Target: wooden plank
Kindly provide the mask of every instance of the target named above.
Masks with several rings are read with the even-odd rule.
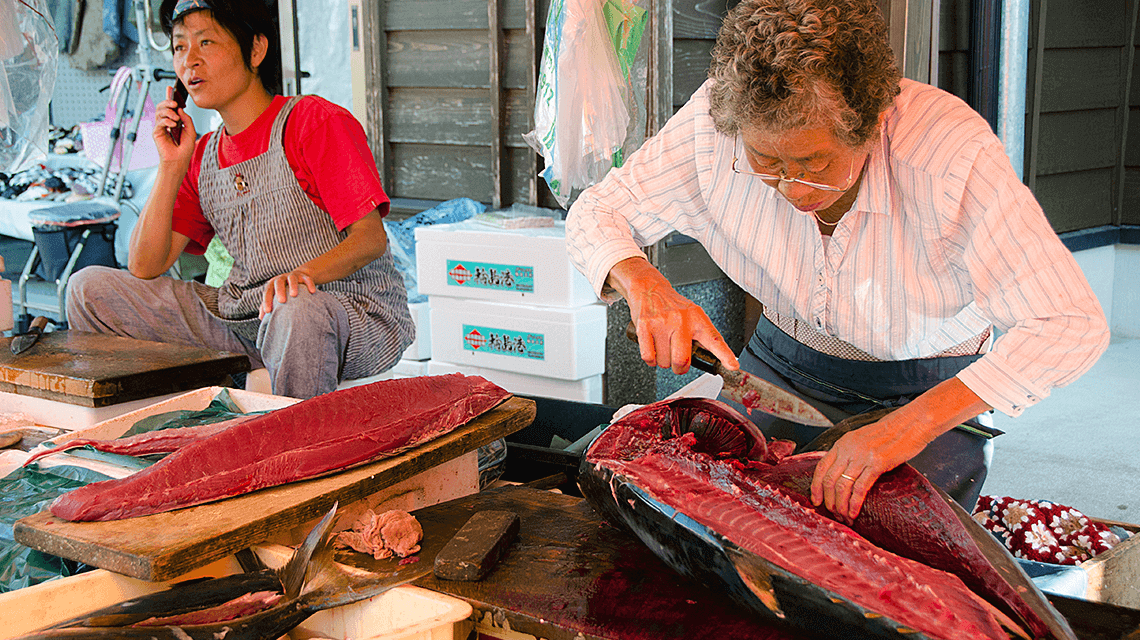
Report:
[[[1046,50],[1045,57],[1041,109],[1043,113],[1111,108],[1115,108],[1122,102],[1121,89],[1124,79],[1121,75],[1120,48],[1097,48],[1093,49],[1076,49]]]
[[[722,24],[730,3],[726,0],[673,0],[673,23],[674,37],[680,39],[702,39],[715,40]]]
[[[1120,1],[1107,2],[1103,0],[1065,0],[1058,2],[1049,2],[1050,26],[1046,33],[1045,45],[1047,49],[1055,48],[1102,47],[1118,47],[1124,44],[1128,28],[1128,22],[1125,12],[1126,2]]]
[[[490,170],[490,153],[487,147],[473,147],[438,145],[398,144],[393,146],[395,174],[392,188],[388,193],[394,197],[444,200],[461,197],[467,197],[483,202],[489,202],[491,193]],[[507,179],[506,195],[509,201],[525,203],[533,165],[527,165],[527,149],[511,147],[504,157],[504,174]]]
[[[672,102],[674,108],[678,108],[686,103],[692,95],[708,77],[708,71],[711,60],[711,52],[714,42],[705,40],[678,40],[673,41],[673,85]]]
[[[1038,176],[1059,173],[1113,167],[1116,161],[1118,141],[1116,127],[1116,112],[1113,108],[1100,110],[1080,111],[1041,114],[1038,156]]]
[[[409,143],[484,146],[489,144],[487,133],[492,127],[490,99],[487,90],[407,87],[390,89],[387,117],[390,124],[390,142],[395,143]],[[528,148],[521,136],[532,128],[534,106],[533,101],[528,102],[526,90],[504,90],[503,94],[505,118],[504,143],[507,147]]]
[[[16,357],[9,348],[11,338],[0,338],[0,391],[26,396],[43,398],[88,407],[104,407],[138,399],[155,397],[221,383],[229,374],[250,371],[250,364],[247,355],[195,347],[138,340],[116,336],[75,331],[57,331],[44,334],[32,348]]]
[[[503,144],[504,114],[502,78],[503,72],[504,34],[500,20],[501,0],[488,0],[487,5],[488,16],[489,68],[489,98],[491,109],[491,119],[488,131],[489,144],[491,152],[491,180],[492,184],[491,203],[492,208],[497,209],[503,207]]]
[[[1055,231],[1059,233],[1113,224],[1111,209],[1113,193],[1112,184],[1113,173],[1111,167],[1097,170],[1039,176],[1034,192]]]
[[[388,33],[388,87],[442,87],[489,88],[489,58],[487,34],[485,30],[433,31],[392,31]],[[527,57],[527,39],[525,31],[511,30],[505,33],[506,47],[504,57],[503,87],[513,89],[526,89],[530,64]]]
[[[386,25],[386,30],[475,30],[488,28],[487,0],[388,0],[388,19]],[[527,20],[526,0],[503,0],[501,25],[504,29],[521,30],[526,28]],[[537,0],[537,12],[544,23],[549,7],[549,0]]]
[[[1043,79],[1043,74],[1045,31],[1047,24],[1047,0],[1031,4],[1030,35],[1031,39],[1027,78],[1027,128],[1028,132],[1024,174],[1027,186],[1034,192],[1037,179],[1039,159],[1041,115],[1041,98]]]
[[[388,102],[387,89],[387,37],[384,28],[386,2],[382,0],[362,0],[365,77],[366,130],[370,147],[377,165],[383,186],[388,189],[392,183],[391,154],[389,139],[389,125],[386,118],[385,109]]]
[[[794,639],[732,605],[721,593],[706,588],[673,572],[633,535],[605,524],[583,499],[521,487],[507,487],[415,511],[427,538],[447,540],[476,512],[486,510],[513,511],[521,517],[518,538],[493,570],[480,582],[445,581],[428,575],[414,584],[469,601],[477,611],[477,621],[490,611],[500,628],[508,624],[513,632],[554,640],[571,640],[575,638],[686,638],[694,640],[731,638]],[[421,562],[434,560],[422,555]]]
[[[534,419],[535,407],[533,400],[511,397],[505,402],[454,431],[396,457],[352,469],[330,476],[280,486],[217,502],[159,514],[107,522],[70,522],[54,517],[47,511],[18,520],[13,530],[17,542],[42,551],[144,580],[164,581],[265,540],[275,532],[301,525],[326,512],[335,501],[345,505],[377,492],[527,426]]]
[[[1140,1],[1130,1],[1131,14],[1127,22],[1132,28],[1128,30],[1128,35],[1120,56],[1120,67],[1123,80],[1120,92],[1120,104],[1118,108],[1118,124],[1117,129],[1120,133],[1120,144],[1118,148],[1117,173],[1115,177],[1117,189],[1115,196],[1114,209],[1118,223],[1124,218],[1123,207],[1128,198],[1127,192],[1126,165],[1130,147],[1140,146],[1136,144],[1137,138],[1130,136],[1132,110],[1128,102],[1131,91],[1131,86],[1135,79],[1134,68],[1136,64],[1136,46],[1140,41],[1136,30],[1140,27]]]
[[[1122,216],[1121,223],[1125,225],[1140,225],[1140,168],[1134,167],[1128,167],[1125,171],[1124,182],[1125,180],[1125,192],[1124,201],[1122,207]]]

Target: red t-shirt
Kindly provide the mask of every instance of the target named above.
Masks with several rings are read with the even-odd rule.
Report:
[[[301,187],[315,204],[330,215],[339,230],[343,230],[376,208],[383,217],[389,212],[389,199],[382,187],[377,169],[362,126],[346,109],[317,96],[306,96],[300,100],[289,115],[283,134],[283,142],[286,158]],[[190,239],[186,252],[202,255],[215,233],[202,212],[198,186],[203,154],[211,131],[197,141],[191,165],[181,185],[174,209],[172,228]],[[223,168],[251,159],[267,151],[274,120],[289,98],[276,95],[270,106],[245,130],[236,135],[226,135],[223,128],[217,133],[223,136],[218,145],[219,165]]]

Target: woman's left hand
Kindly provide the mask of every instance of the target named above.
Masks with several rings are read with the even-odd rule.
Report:
[[[938,436],[991,408],[956,377],[952,377],[876,421],[844,434],[820,460],[816,467],[811,486],[811,500],[814,505],[823,506],[839,518],[851,521],[858,516],[868,492],[882,474],[913,458]]]
[[[882,474],[913,458],[925,448],[929,441],[918,434],[918,429],[908,428],[907,419],[901,408],[872,423],[849,432],[839,439],[817,464],[811,487],[811,500],[817,506],[821,505],[841,519],[852,520],[858,515],[868,492]]]
[[[298,297],[300,288],[303,284],[311,294],[316,294],[317,288],[314,279],[306,272],[299,269],[285,274],[279,275],[271,279],[267,282],[262,304],[259,309],[259,319],[262,319],[273,310],[275,301],[279,304],[286,304],[288,299]]]

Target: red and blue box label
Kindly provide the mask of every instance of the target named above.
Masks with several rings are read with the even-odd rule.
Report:
[[[464,350],[473,352],[495,354],[539,360],[544,360],[544,335],[531,332],[516,331],[464,324],[462,329]]]
[[[450,286],[512,291],[523,293],[534,293],[534,268],[530,266],[510,265],[490,263],[453,260],[447,260],[446,264],[448,272],[447,283]]]

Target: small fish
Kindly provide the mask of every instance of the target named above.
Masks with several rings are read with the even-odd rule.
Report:
[[[313,529],[285,566],[278,570],[269,569],[215,578],[205,578],[177,584],[168,590],[136,598],[89,613],[22,637],[18,640],[47,639],[107,640],[113,638],[153,638],[161,640],[256,640],[281,637],[315,612],[372,597],[396,585],[386,576],[358,573],[333,562],[330,540],[337,504],[332,508]],[[209,621],[211,613],[231,618]]]

